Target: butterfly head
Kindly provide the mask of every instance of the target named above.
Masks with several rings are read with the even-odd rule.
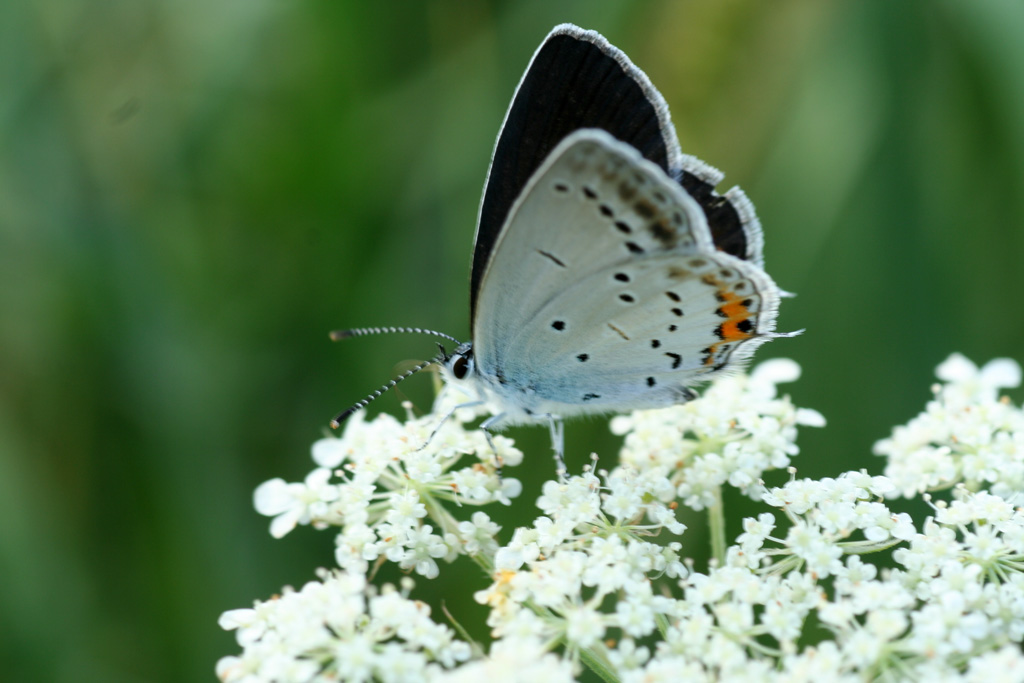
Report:
[[[448,355],[441,346],[441,365],[447,381],[455,383],[470,381],[475,377],[476,369],[471,342],[463,342]]]

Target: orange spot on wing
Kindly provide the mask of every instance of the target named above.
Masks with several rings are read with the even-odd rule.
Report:
[[[743,331],[737,326],[750,318],[750,312],[744,301],[733,292],[721,292],[726,302],[719,308],[728,316],[722,327],[724,342],[744,340],[753,336],[748,332]]]
[[[712,344],[709,348],[710,352],[704,362],[705,366],[714,364],[718,350],[724,344],[741,341],[753,337],[752,333],[744,331],[740,328],[740,324],[749,319],[752,314],[742,298],[733,291],[719,290],[718,295],[723,304],[718,309],[724,315],[725,320],[719,327],[721,340]]]

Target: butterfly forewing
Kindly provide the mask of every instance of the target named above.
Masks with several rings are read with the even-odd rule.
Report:
[[[681,153],[665,100],[648,78],[622,51],[609,44],[602,35],[565,23],[552,30],[535,53],[517,89],[496,142],[479,213],[471,279],[471,319],[475,321],[479,290],[491,253],[508,218],[509,212],[528,182],[555,147],[572,132],[584,128],[598,128],[637,149],[642,156],[658,166],[690,193],[704,212],[714,245],[720,250],[763,267],[761,229],[751,204],[737,187],[720,196],[714,188],[724,177],[718,170],[692,156]]]
[[[480,210],[474,253],[471,292],[472,313],[476,310],[478,290],[491,251],[514,203],[530,179],[552,151],[567,135],[580,128],[598,128],[637,149],[641,155],[668,172],[682,163],[682,157],[665,102],[644,73],[635,67],[626,55],[606,41],[600,34],[567,23],[555,28],[538,48],[516,91],[497,140]]]
[[[638,152],[602,131],[585,129],[572,134],[555,149],[524,190],[495,246],[481,284],[474,326],[474,347],[478,362],[497,361],[515,334],[551,299],[588,275],[623,260],[670,246],[697,253],[713,249],[701,209],[676,184],[651,180],[662,173],[658,167],[640,158]]]

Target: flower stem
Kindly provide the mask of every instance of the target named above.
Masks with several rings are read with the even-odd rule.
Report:
[[[708,518],[712,557],[718,566],[723,566],[726,559],[726,536],[724,511],[721,487],[715,487],[714,492],[714,502],[708,509]]]
[[[603,681],[607,683],[618,683],[619,680],[613,668],[605,658],[598,655],[594,650],[587,648],[580,648],[578,651],[581,661]]]

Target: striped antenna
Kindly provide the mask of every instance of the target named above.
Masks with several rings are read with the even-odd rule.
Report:
[[[372,393],[349,408],[338,414],[329,424],[332,429],[336,429],[349,417],[357,411],[365,407],[371,402],[402,381],[410,376],[432,364],[443,362],[443,356],[422,362],[387,383]]]
[[[460,344],[459,340],[446,334],[433,330],[411,327],[373,327],[369,328],[358,328],[342,330],[336,330],[329,333],[332,340],[335,341],[352,337],[396,333],[410,333],[431,335],[443,338],[456,344]]]

